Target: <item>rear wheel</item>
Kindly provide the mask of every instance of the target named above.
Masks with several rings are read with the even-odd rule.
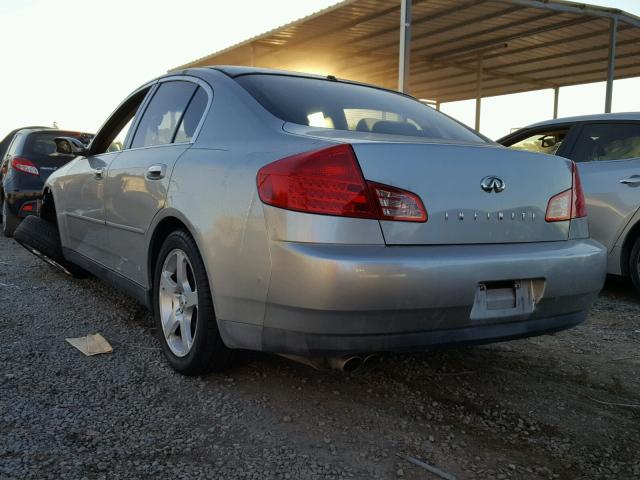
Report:
[[[6,201],[3,201],[2,206],[2,228],[3,234],[7,237],[12,237],[16,229],[20,223],[20,219],[14,214],[10,210]]]
[[[640,237],[637,238],[631,252],[629,264],[629,273],[632,281],[634,285],[638,292],[640,292]]]
[[[55,225],[35,215],[32,215],[25,218],[20,224],[16,230],[14,236],[15,240],[32,253],[51,265],[62,270],[69,275],[78,278],[84,278],[88,276],[87,272],[64,258],[60,241],[59,232]]]
[[[154,315],[160,341],[165,355],[172,368],[185,375],[195,375],[227,369],[231,364],[233,352],[224,345],[218,329],[209,285],[203,261],[194,241],[186,231],[179,230],[172,233],[165,239],[156,261],[154,280]]]

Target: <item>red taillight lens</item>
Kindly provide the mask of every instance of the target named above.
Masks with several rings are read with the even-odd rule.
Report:
[[[427,220],[427,214],[421,200],[416,194],[385,185],[372,182],[368,182],[369,187],[377,201],[381,214],[380,219],[387,220],[406,221],[423,222]]]
[[[556,195],[549,200],[545,218],[547,222],[553,222],[570,220],[571,216],[572,198],[572,190],[570,189]]]
[[[264,203],[285,209],[309,213],[361,218],[409,221],[426,221],[426,213],[419,197],[414,194],[393,187],[365,181],[354,153],[350,145],[342,144],[322,149],[302,153],[273,162],[260,169],[257,176],[258,194]]]
[[[586,204],[579,174],[577,167],[572,161],[572,188],[553,196],[549,201],[545,218],[547,222],[552,222],[565,221],[574,218],[579,218],[587,216],[586,208]]]
[[[586,217],[587,215],[586,203],[579,173],[577,166],[574,161],[572,162],[573,174],[573,202],[571,218],[579,218]]]
[[[39,175],[38,168],[31,161],[24,158],[18,157],[14,157],[11,161],[12,168],[18,171],[29,174],[34,175]]]

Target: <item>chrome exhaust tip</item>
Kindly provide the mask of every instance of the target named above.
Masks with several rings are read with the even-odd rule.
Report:
[[[307,357],[295,355],[283,354],[279,354],[279,356],[298,362],[311,367],[317,370],[338,370],[347,373],[351,373],[359,369],[363,364],[365,360],[361,357],[356,355],[343,357]]]

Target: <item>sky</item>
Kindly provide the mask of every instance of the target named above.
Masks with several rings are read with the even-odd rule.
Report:
[[[54,121],[62,128],[95,132],[125,97],[138,86],[176,66],[211,53],[336,3],[336,0],[179,0],[25,0],[0,0],[0,49],[3,65],[0,83],[0,138],[13,128],[29,125],[53,125]],[[481,132],[492,138],[497,138],[514,128],[553,117],[553,91],[541,91],[483,99]],[[601,112],[604,105],[604,84],[561,88],[559,108],[560,116]],[[615,81],[613,111],[640,110],[640,79]],[[443,111],[470,125],[474,122],[474,101],[443,103]],[[593,0],[589,3],[623,9],[640,16],[640,0]]]

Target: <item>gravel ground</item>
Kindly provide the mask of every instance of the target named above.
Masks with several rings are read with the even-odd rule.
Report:
[[[384,355],[376,365],[352,375],[316,371],[273,355],[245,354],[236,368],[224,374],[188,379],[172,372],[157,348],[151,316],[135,303],[97,280],[74,280],[61,275],[7,239],[0,241],[0,479],[142,478],[299,479],[380,478],[434,479],[438,477],[400,457],[408,456],[427,462],[461,479],[625,479],[640,478],[640,299],[625,282],[610,280],[586,324],[561,334],[500,344],[415,355]],[[86,358],[63,340],[99,331],[115,346],[112,354]]]

